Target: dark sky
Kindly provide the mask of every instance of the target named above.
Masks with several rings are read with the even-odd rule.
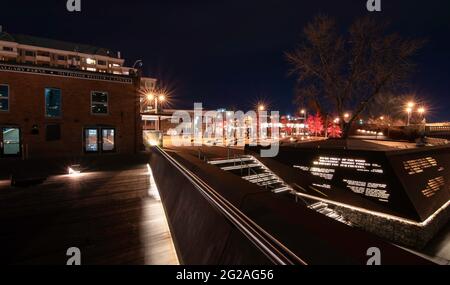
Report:
[[[366,9],[366,0],[227,0],[192,1],[186,0],[144,1],[82,0],[82,13],[70,13],[65,10],[66,0],[34,1],[0,0],[0,23],[9,33],[20,33],[94,45],[120,50],[130,66],[137,59],[143,59],[145,74],[159,78],[174,90],[175,108],[192,108],[193,101],[201,101],[208,108],[231,107],[247,110],[261,97],[270,102],[272,108],[285,112],[292,112],[293,79],[287,76],[288,66],[283,59],[283,52],[292,49],[298,40],[304,25],[319,13],[335,17],[344,28],[357,17],[368,13]],[[412,90],[427,101],[433,111],[432,116],[434,120],[450,120],[450,114],[450,0],[382,0],[383,10],[378,16],[391,20],[394,29],[406,36],[427,38],[429,42],[417,58],[418,68],[412,79]]]

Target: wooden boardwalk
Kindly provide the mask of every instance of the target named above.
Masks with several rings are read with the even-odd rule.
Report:
[[[81,264],[156,264],[169,265],[178,264],[178,261],[162,205],[151,186],[149,171],[146,164],[125,165],[120,169],[86,172],[77,177],[65,175],[49,177],[43,184],[25,188],[11,188],[8,181],[0,181],[0,264],[66,264],[67,259],[66,252],[69,247],[78,247],[81,251]]]

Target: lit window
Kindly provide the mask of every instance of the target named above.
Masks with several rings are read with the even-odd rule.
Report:
[[[94,128],[96,129],[85,129],[85,151],[88,152],[98,152],[99,148],[98,147],[99,142],[98,133],[98,129]]]
[[[45,113],[46,117],[52,117],[54,118],[61,117],[61,91],[60,89],[50,88],[45,88]]]
[[[108,94],[107,92],[103,92],[93,91],[91,94],[91,113],[94,114],[108,114]]]
[[[96,60],[95,59],[87,58],[86,61],[87,64],[90,64],[95,65],[96,64]]]
[[[88,71],[96,72],[96,68],[86,68],[87,72]]]
[[[9,111],[9,86],[7,85],[0,85],[0,111]]]
[[[102,129],[102,151],[105,152],[113,152],[115,149],[115,130],[113,129]]]

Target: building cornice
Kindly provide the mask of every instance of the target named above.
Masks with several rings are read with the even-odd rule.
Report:
[[[133,76],[119,75],[109,74],[76,70],[54,68],[34,66],[21,65],[2,63],[0,63],[0,72],[9,72],[18,73],[39,75],[61,77],[78,79],[83,80],[90,80],[111,82],[125,84],[133,84],[133,79],[137,78]]]

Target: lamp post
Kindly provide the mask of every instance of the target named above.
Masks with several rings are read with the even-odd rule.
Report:
[[[407,126],[410,126],[410,123],[412,115],[413,108],[415,105],[415,103],[414,102],[411,102],[407,103],[406,111],[407,113]]]
[[[426,111],[424,107],[420,107],[418,110],[419,115],[420,113],[421,119],[424,123],[426,123],[426,120],[425,115]]]
[[[262,112],[266,110],[266,106],[263,104],[259,104],[257,108],[258,112],[257,113],[257,138],[261,137],[260,136],[260,132],[262,131],[260,119],[260,115],[259,112]]]
[[[160,130],[160,117],[158,114],[159,110],[158,105],[162,103],[166,100],[166,98],[164,94],[159,94],[148,93],[147,96],[147,100],[151,102],[152,101],[154,102],[154,106],[155,114],[156,116],[157,114],[158,118],[156,125],[156,130]]]
[[[307,118],[307,111],[305,109],[301,109],[300,111],[301,117],[303,121],[302,124],[303,122],[302,134],[304,137],[305,133],[305,129]],[[297,131],[297,136],[299,132],[298,133],[298,128]]]
[[[424,107],[420,107],[418,110],[418,112],[420,115],[421,120],[420,129],[421,137],[423,140],[426,135],[426,120],[425,115],[426,109]]]

